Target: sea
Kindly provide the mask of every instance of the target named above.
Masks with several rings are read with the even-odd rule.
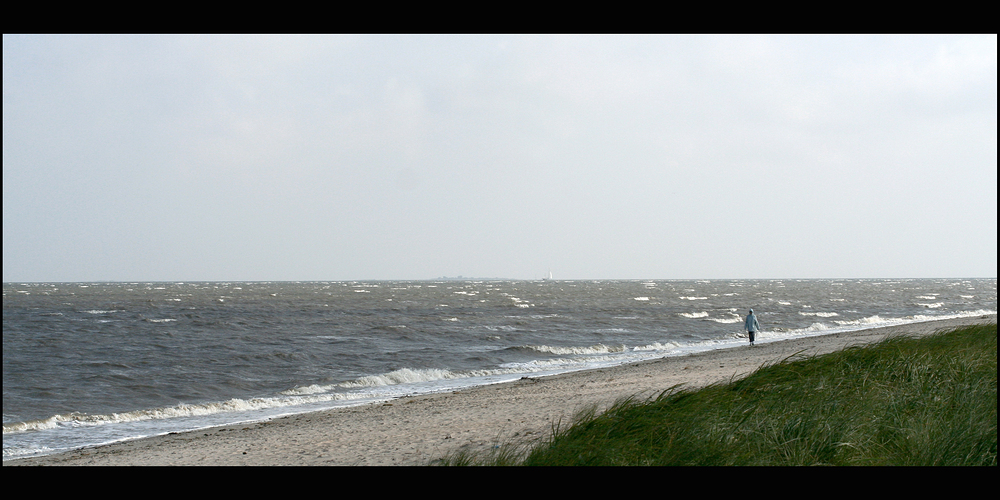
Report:
[[[799,337],[950,318],[997,314],[997,280],[993,279],[694,280],[559,280],[443,279],[426,281],[3,283],[3,461],[127,440],[347,406],[378,403],[405,396],[425,394],[744,345],[743,317],[753,308],[763,329],[757,340],[764,343]]]

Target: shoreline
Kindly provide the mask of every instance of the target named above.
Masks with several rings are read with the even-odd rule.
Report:
[[[254,423],[232,425],[157,436],[42,456],[7,460],[3,466],[58,465],[424,465],[457,451],[486,452],[496,443],[547,438],[555,424],[569,425],[577,412],[595,406],[601,411],[621,397],[647,398],[675,385],[696,388],[745,376],[762,365],[795,356],[820,355],[854,345],[873,343],[891,335],[924,336],[938,331],[973,324],[996,323],[997,315],[983,315],[821,335],[747,345],[605,368],[568,373],[471,388],[460,391],[399,398],[386,403],[292,415]]]

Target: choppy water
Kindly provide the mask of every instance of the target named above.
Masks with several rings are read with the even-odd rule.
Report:
[[[456,281],[152,283],[5,283],[3,289],[3,460],[127,439],[444,390],[727,347],[746,342],[741,317],[753,306],[763,329],[760,341],[929,320],[996,313],[996,279],[938,279],[930,280],[724,280],[702,281]]]

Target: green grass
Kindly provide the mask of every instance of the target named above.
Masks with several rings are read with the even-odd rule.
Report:
[[[957,465],[997,465],[997,329],[995,324],[964,328],[918,339],[898,336],[870,346],[850,348],[831,354],[765,366],[743,379],[694,391],[671,388],[649,401],[622,400],[600,415],[592,410],[579,414],[570,428],[555,429],[550,440],[534,446],[510,442],[497,447],[487,456],[454,455],[443,462],[458,465]]]

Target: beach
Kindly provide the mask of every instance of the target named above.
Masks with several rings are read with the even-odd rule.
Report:
[[[401,398],[385,403],[294,415],[269,420],[144,438],[46,456],[4,461],[5,466],[34,465],[311,465],[427,465],[440,458],[459,451],[485,452],[498,443],[545,439],[556,425],[568,425],[578,411],[596,407],[598,411],[624,397],[647,398],[674,386],[695,388],[739,378],[762,366],[792,357],[818,355],[899,335],[921,336],[970,324],[996,323],[996,314],[982,316],[933,321],[768,342],[654,360],[608,368],[581,371],[472,388],[459,391]]]

